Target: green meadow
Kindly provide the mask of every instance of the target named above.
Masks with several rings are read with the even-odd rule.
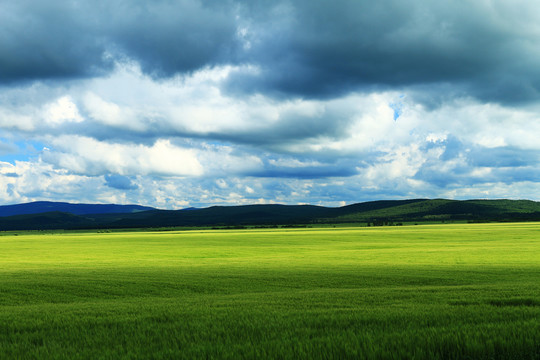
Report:
[[[468,224],[357,228],[277,229],[93,233],[6,233],[0,236],[0,359],[191,359],[195,358],[238,359],[246,358],[309,359],[540,359],[540,223],[513,223],[509,224]]]

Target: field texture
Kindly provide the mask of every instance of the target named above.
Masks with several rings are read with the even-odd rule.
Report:
[[[5,234],[0,237],[0,358],[105,359],[131,358],[136,359],[200,358],[361,359],[540,359],[540,224],[463,224],[455,225],[320,229],[52,234]]]

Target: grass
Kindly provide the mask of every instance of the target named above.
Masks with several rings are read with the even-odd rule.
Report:
[[[381,359],[540,359],[540,223],[517,224],[480,224],[434,225],[372,228],[301,229],[104,233],[25,234],[0,236],[0,358],[103,359],[238,358]]]

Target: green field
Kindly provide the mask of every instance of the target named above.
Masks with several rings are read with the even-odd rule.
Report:
[[[193,358],[366,359],[540,359],[540,223],[516,224],[463,224],[365,228],[144,232],[40,234],[36,233],[6,234],[0,237],[0,359],[66,358],[121,359]]]

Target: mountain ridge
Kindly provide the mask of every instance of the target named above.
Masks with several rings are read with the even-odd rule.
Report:
[[[170,227],[220,227],[294,225],[350,223],[362,223],[366,225],[376,225],[399,224],[405,222],[486,221],[540,221],[540,202],[528,200],[485,200],[409,199],[407,200],[382,200],[357,203],[339,207],[328,207],[313,205],[291,205],[275,204],[259,205],[215,206],[185,210],[163,210],[137,205],[91,204],[78,204],[47,202],[37,202],[22,204],[0,206],[0,215],[6,210],[19,211],[33,207],[33,213],[0,216],[0,231],[14,230],[91,229],[151,228]],[[38,208],[52,211],[36,212]]]
[[[102,204],[75,203],[44,201],[37,201],[32,202],[8,205],[0,205],[0,217],[20,215],[27,215],[58,211],[77,215],[102,214],[121,213],[129,213],[142,211],[155,210],[155,208],[146,206],[136,205]]]
[[[273,204],[261,205],[217,206],[187,210],[163,210],[135,205],[118,205],[86,204],[87,208],[74,206],[67,208],[73,211],[87,211],[81,215],[59,210],[65,208],[67,203],[44,202],[50,211],[40,213],[22,214],[0,217],[0,230],[89,229],[191,227],[223,227],[295,225],[351,223],[358,223],[366,225],[380,225],[399,224],[405,222],[431,222],[460,221],[480,222],[489,221],[540,221],[540,202],[525,200],[483,200],[410,199],[406,200],[385,200],[365,202],[347,205],[342,207],[328,207],[312,205],[293,205]],[[87,213],[97,209],[116,211]],[[122,214],[121,210],[130,210]],[[55,209],[53,204],[59,204]]]

